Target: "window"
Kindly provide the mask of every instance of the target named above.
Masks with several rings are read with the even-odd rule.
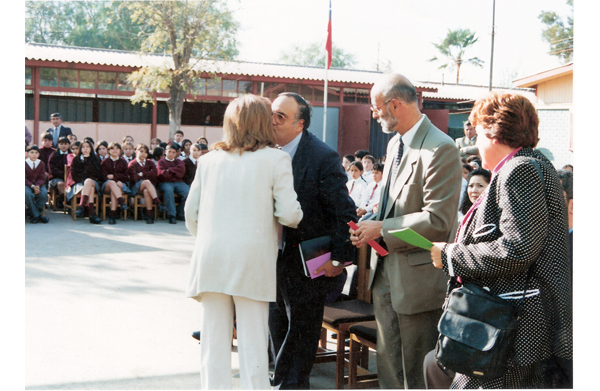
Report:
[[[223,84],[223,96],[230,97],[237,97],[237,81],[235,80],[222,80]]]
[[[58,85],[58,69],[54,68],[41,68],[40,71],[40,85],[43,86],[57,87]]]
[[[248,94],[252,94],[253,92],[253,82],[251,81],[238,81],[238,87],[239,95]]]
[[[222,96],[221,91],[221,84],[222,84],[220,79],[208,79],[206,83],[207,91],[207,95],[212,96]]]
[[[32,71],[30,67],[26,67],[25,70],[25,85],[28,86],[32,85]]]
[[[313,88],[312,86],[300,85],[300,90],[299,94],[304,97],[307,101],[312,101],[313,99]]]
[[[206,95],[206,86],[207,80],[203,78],[197,78],[192,81],[190,89],[190,94],[195,95]]]
[[[76,70],[66,69],[62,69],[60,72],[60,85],[61,87],[72,88],[78,88],[78,71]]]
[[[131,85],[129,83],[127,79],[129,75],[128,73],[119,73],[118,75],[118,79],[117,90],[122,91],[132,91],[133,89]]]
[[[112,90],[116,89],[116,72],[98,72],[99,80],[99,89],[108,90]]]
[[[370,90],[368,89],[357,89],[356,92],[356,102],[359,103],[369,104],[370,102]]]
[[[344,88],[343,92],[344,98],[343,96],[343,101],[346,103],[355,103],[356,99],[356,89],[350,88]]]
[[[92,89],[96,89],[97,87],[96,82],[97,84],[97,76],[98,76],[97,72],[93,71],[86,71],[80,70],[79,73],[80,79],[79,88]]]

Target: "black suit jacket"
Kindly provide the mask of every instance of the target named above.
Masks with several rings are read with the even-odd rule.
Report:
[[[285,248],[294,247],[302,241],[322,236],[331,235],[332,239],[332,254],[331,259],[342,262],[355,261],[355,250],[350,241],[348,221],[358,221],[354,205],[349,195],[346,185],[347,177],[341,164],[341,158],[338,153],[311,133],[305,130],[302,136],[292,162],[294,181],[294,189],[297,194],[304,216],[297,229],[284,227]]]
[[[71,128],[66,127],[62,125],[61,126],[57,140],[61,138],[59,137],[65,137],[72,134],[72,132]],[[52,135],[54,131],[54,128],[52,127],[48,129],[47,128],[46,132],[50,132]],[[57,147],[57,143],[54,143],[53,141],[53,147],[55,148]]]

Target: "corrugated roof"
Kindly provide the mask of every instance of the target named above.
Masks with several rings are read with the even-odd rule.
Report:
[[[173,67],[172,59],[168,55],[152,54],[142,54],[127,51],[32,43],[25,43],[25,58],[33,60],[67,62],[132,67],[139,67],[151,65]],[[229,62],[213,61],[199,61],[195,66],[195,68],[213,72],[218,69],[220,73],[295,79],[318,80],[324,80],[325,73],[323,68],[306,66],[258,63],[233,61]],[[329,81],[374,84],[381,76],[383,72],[334,69],[329,69],[328,74]]]
[[[421,85],[433,88],[437,88],[437,93],[427,92],[428,91],[423,92],[423,97],[425,98],[466,101],[474,101],[483,97],[489,93],[489,87],[472,85],[425,82],[417,82]],[[534,104],[537,100],[535,90],[527,88],[509,88],[493,87],[493,91],[500,91],[520,94],[528,98]]]

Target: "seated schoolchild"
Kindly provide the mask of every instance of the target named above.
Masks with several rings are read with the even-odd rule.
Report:
[[[42,146],[39,150],[39,158],[44,164],[47,170],[49,166],[48,164],[50,156],[55,152],[55,148],[52,147],[53,143],[53,136],[51,132],[46,132],[42,137],[41,142]]]
[[[32,216],[29,222],[33,224],[40,222],[46,224],[50,219],[42,215],[46,203],[48,199],[47,194],[47,190],[45,185],[47,176],[45,164],[39,158],[40,154],[39,149],[36,145],[31,145],[27,147],[28,158],[25,161],[25,201]]]
[[[111,225],[116,223],[117,211],[118,204],[124,212],[128,208],[123,196],[130,193],[128,185],[129,178],[128,173],[128,165],[124,158],[121,157],[122,151],[118,142],[113,142],[108,145],[108,157],[101,162],[102,171],[104,183],[102,185],[101,190],[103,194],[108,194],[111,196],[110,211],[108,221]]]
[[[128,141],[127,141],[122,145],[122,149],[123,153],[122,156],[125,160],[128,163],[135,158],[135,148],[133,143]]]
[[[94,151],[92,142],[85,138],[80,147],[77,155],[72,159],[67,179],[67,201],[69,201],[77,194],[81,193],[81,198],[80,203],[75,213],[77,217],[83,217],[86,207],[87,209],[90,223],[95,224],[100,224],[103,219],[95,214],[94,201],[94,194],[101,194],[100,184],[102,181],[102,169],[99,160]]]
[[[98,158],[101,161],[108,157],[108,142],[103,140],[102,140],[98,142],[98,143],[95,150]]]
[[[182,180],[185,173],[185,165],[182,161],[178,159],[178,149],[176,143],[172,143],[167,146],[165,157],[161,158],[158,163],[157,168],[159,188],[163,194],[164,202],[167,208],[167,214],[169,219],[169,223],[176,224],[178,220],[185,221],[184,212],[185,203],[189,190],[189,186]],[[176,208],[174,194],[178,194],[181,198],[179,205]]]
[[[136,158],[129,163],[128,168],[132,195],[143,195],[146,208],[146,224],[153,224],[154,220],[152,208],[153,204],[157,205],[159,212],[164,212],[168,209],[162,203],[158,197],[156,188],[157,182],[157,170],[154,162],[148,158],[149,154],[148,147],[144,144],[139,144],[136,148]]]
[[[57,207],[61,208],[63,203],[65,188],[64,176],[65,165],[69,164],[68,158],[70,145],[71,145],[70,141],[68,137],[63,136],[59,138],[57,143],[58,149],[49,157],[48,167],[49,189],[57,189],[58,193]]]
[[[184,182],[190,186],[194,179],[196,171],[197,166],[197,162],[201,155],[201,144],[194,144],[191,148],[191,155],[183,160],[186,168],[184,176]]]
[[[347,186],[350,196],[354,202],[357,207],[360,205],[360,201],[363,191],[367,185],[366,181],[362,178],[363,168],[362,163],[358,161],[353,161],[350,165],[348,172],[351,174],[352,179],[347,182]]]

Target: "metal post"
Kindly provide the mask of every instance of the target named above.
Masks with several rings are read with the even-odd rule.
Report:
[[[495,0],[493,0],[493,10],[492,27],[491,38],[491,53],[490,66],[489,87],[489,91],[493,90],[492,89],[493,64],[494,51],[494,47],[495,25]]]

